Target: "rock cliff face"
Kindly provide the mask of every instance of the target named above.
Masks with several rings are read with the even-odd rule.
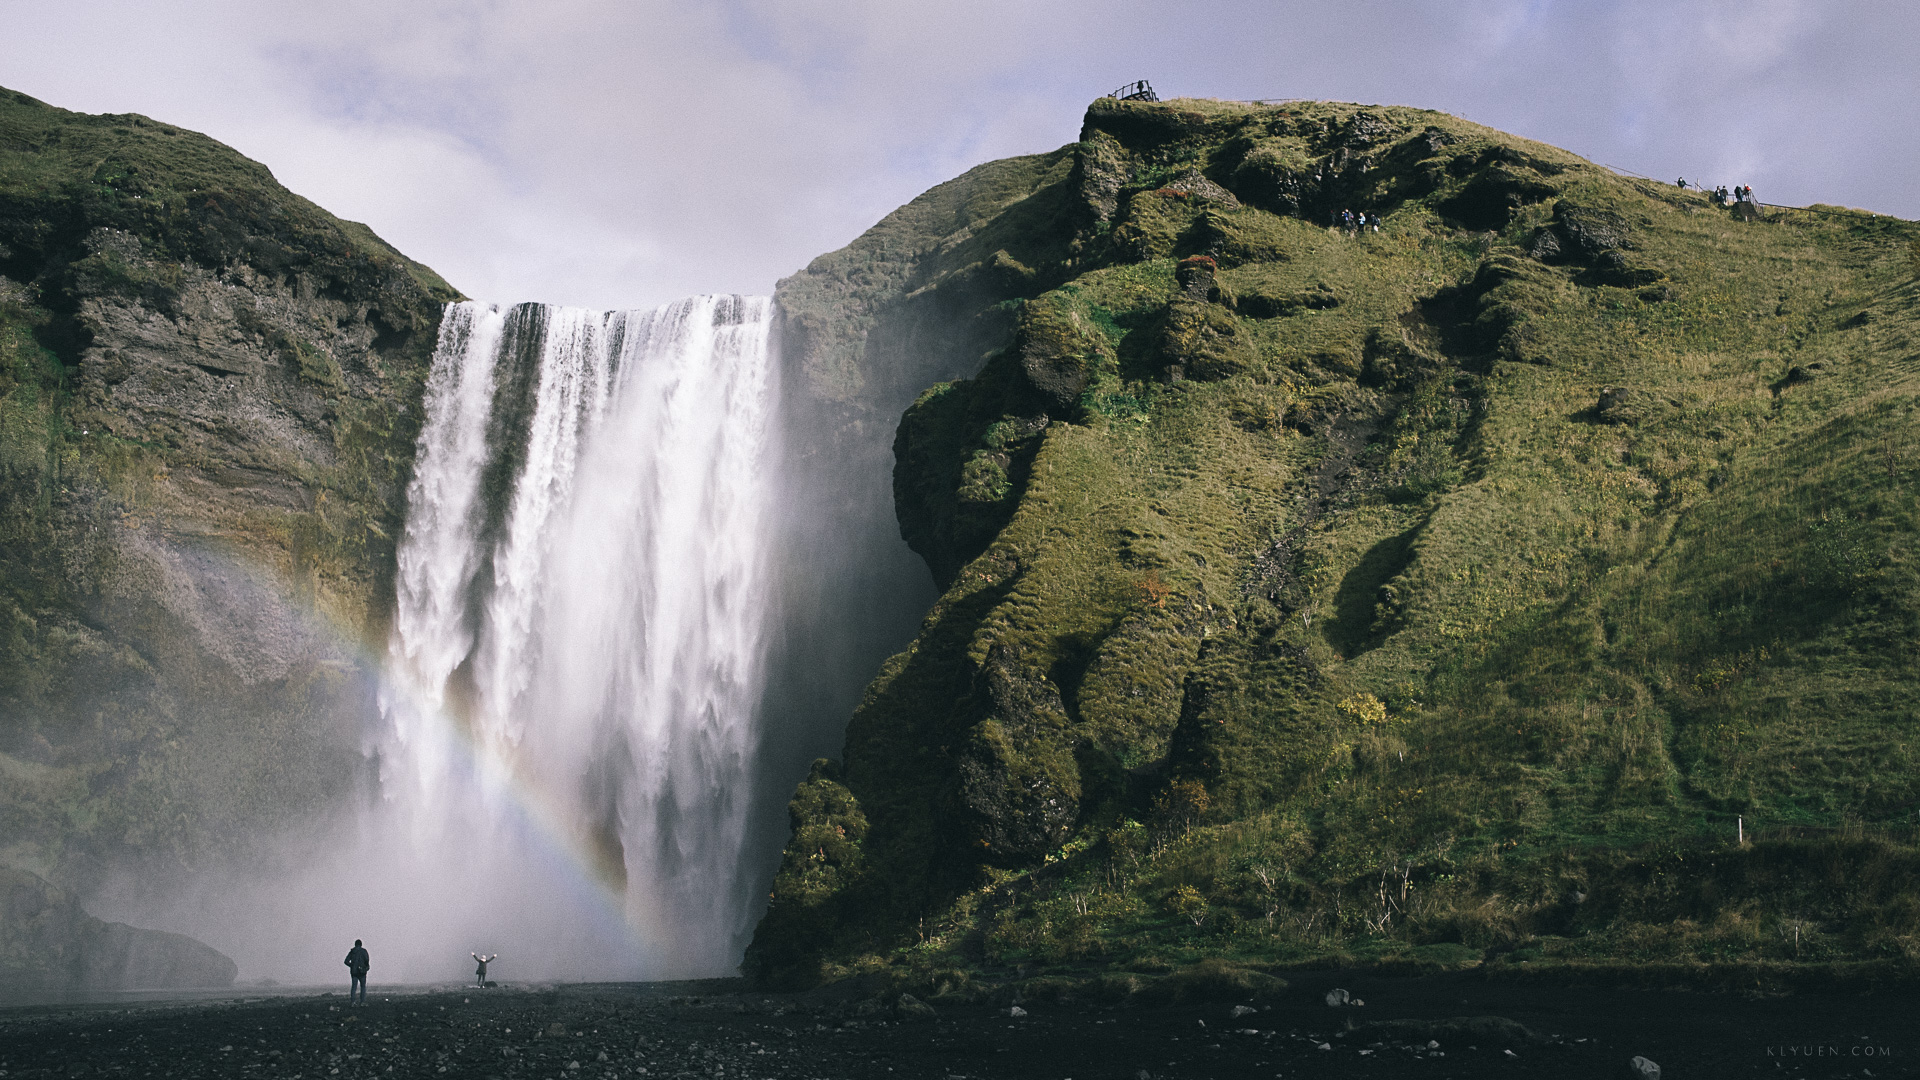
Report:
[[[1697,194],[1623,178],[1572,155],[1428,111],[1320,103],[1106,102],[1090,107],[1077,145],[984,167],[927,194],[781,287],[798,369],[848,402],[894,400],[932,376],[897,426],[892,484],[900,529],[942,589],[911,646],[888,661],[853,714],[841,761],[820,761],[791,803],[794,834],[748,962],[760,974],[799,977],[883,968],[939,986],[938,968],[989,963],[1167,966],[1209,952],[1254,960],[1379,957],[1418,963],[1816,958],[1760,928],[1788,918],[1820,925],[1819,959],[1920,958],[1920,924],[1897,897],[1920,879],[1920,858],[1897,823],[1915,797],[1916,509],[1904,492],[1920,460],[1906,429],[1919,406],[1912,225],[1833,207],[1742,222]],[[1830,873],[1878,884],[1841,892],[1814,884]]]
[[[367,653],[381,646],[421,388],[443,304],[455,291],[354,223],[340,221],[281,187],[265,168],[202,136],[136,116],[82,116],[0,90],[0,777],[0,860],[84,890],[109,860],[159,870],[238,854],[287,823],[341,804],[367,777],[359,726],[372,712]]]
[[[1025,253],[1028,237],[1041,235],[1004,212],[1051,198],[1072,162],[1065,152],[986,164],[913,200],[844,250],[823,255],[777,288],[787,463],[783,545],[806,572],[788,576],[772,679],[774,720],[767,734],[769,771],[759,796],[783,800],[809,760],[836,746],[864,682],[885,658],[911,639],[934,595],[925,563],[903,544],[894,511],[893,444],[900,415],[927,386],[973,372],[1011,324],[1012,311],[996,305],[1009,283],[1024,283],[1033,273],[1002,248]]]

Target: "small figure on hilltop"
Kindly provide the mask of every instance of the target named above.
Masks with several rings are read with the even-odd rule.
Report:
[[[366,977],[370,967],[370,957],[361,940],[356,939],[352,948],[346,956],[343,962],[349,969],[351,978],[349,1004],[364,1004]]]
[[[487,970],[488,964],[497,959],[497,954],[482,956],[476,952],[470,954],[477,962],[476,978],[478,986],[485,987],[491,985],[487,979]]]

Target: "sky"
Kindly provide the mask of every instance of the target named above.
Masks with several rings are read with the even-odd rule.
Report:
[[[1763,201],[1792,205],[1825,202],[1920,218],[1920,143],[1909,126],[1920,100],[1920,3],[1834,0],[1255,0],[1251,2],[1026,0],[468,0],[281,0],[0,0],[0,84],[70,110],[141,114],[206,133],[267,164],[284,184],[343,217],[361,221],[477,299],[546,301],[599,308],[651,307],[694,292],[760,293],[926,189],[992,158],[1046,151],[1075,140],[1086,103],[1133,79],[1149,79],[1162,96],[1328,99],[1437,108],[1646,176],[1752,186]]]

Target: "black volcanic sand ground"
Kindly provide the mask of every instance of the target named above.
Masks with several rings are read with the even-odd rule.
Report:
[[[1027,1006],[1024,1018],[983,1005],[940,1005],[936,1019],[904,1022],[833,994],[772,995],[748,991],[740,982],[378,989],[366,1007],[348,1008],[344,994],[27,1006],[0,1009],[0,1076],[253,1077],[695,1077],[711,1080],[1036,1078],[1086,1080],[1303,1077],[1625,1077],[1636,1053],[1659,1063],[1667,1080],[1733,1076],[1920,1077],[1920,994],[1804,995],[1751,1000],[1730,994],[1607,990],[1498,983],[1464,976],[1392,979],[1315,973],[1293,977],[1293,987],[1271,1006],[1232,1018],[1232,1002],[1166,1006]],[[1329,1008],[1322,995],[1337,984],[1364,1000],[1362,1008]],[[1504,1017],[1528,1030],[1482,1021],[1477,1034],[1449,1023],[1452,1017]],[[1368,1027],[1392,1019],[1419,1023]]]

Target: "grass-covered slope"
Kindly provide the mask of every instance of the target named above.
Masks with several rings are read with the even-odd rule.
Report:
[[[356,647],[381,640],[421,389],[448,285],[356,224],[339,220],[280,186],[264,167],[206,137],[133,115],[79,115],[0,89],[0,865],[19,865],[83,890],[110,860],[193,861],[264,837],[274,825],[337,802],[364,769],[355,725],[370,703]]]
[[[795,833],[748,961],[764,975],[1003,964],[1156,970],[1205,955],[1274,963],[1329,956],[1462,963],[1916,960],[1920,952],[1920,863],[1911,826],[1920,798],[1920,603],[1913,485],[1920,476],[1919,234],[1909,222],[1828,206],[1743,220],[1698,193],[1621,177],[1572,155],[1428,111],[1340,104],[1098,103],[1062,155],[999,165],[1031,176],[1028,189],[930,239],[889,221],[783,287],[783,296],[830,295],[861,320],[821,316],[813,340],[880,343],[911,333],[929,350],[973,347],[974,377],[927,387],[898,426],[894,496],[902,530],[945,590],[911,647],[888,662],[850,722],[843,761],[819,763],[792,803]],[[1382,219],[1378,232],[1329,228],[1346,208]],[[903,287],[861,278],[869,251]],[[942,338],[925,313],[938,301],[952,331]],[[862,363],[854,344],[817,362]]]

